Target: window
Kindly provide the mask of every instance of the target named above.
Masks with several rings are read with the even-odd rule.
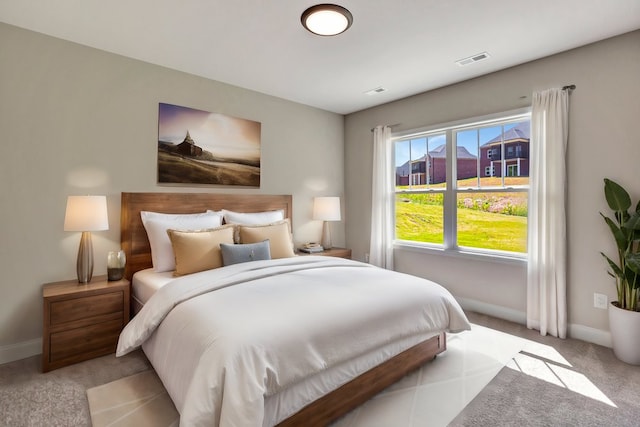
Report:
[[[498,251],[519,254],[526,254],[529,171],[528,149],[531,117],[526,113],[488,120],[475,120],[450,126],[439,126],[435,130],[394,137],[396,173],[395,226],[396,241],[438,246],[447,250]],[[412,167],[415,162],[420,162],[420,167]],[[519,158],[512,157],[514,150]],[[409,176],[403,176],[405,170]]]

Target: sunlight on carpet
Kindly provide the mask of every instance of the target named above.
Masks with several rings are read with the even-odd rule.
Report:
[[[527,341],[521,352],[522,353],[516,355],[506,366],[511,369],[566,389],[603,403],[612,407],[618,407],[584,374],[574,370],[570,363],[553,347],[531,341]]]
[[[407,427],[415,425],[426,426],[446,426],[497,374],[525,345],[526,340],[511,335],[473,324],[472,330],[447,336],[447,350],[435,359],[377,395],[361,406],[333,424],[334,427]],[[137,426],[177,426],[179,422],[178,414],[157,376],[150,370],[87,390],[92,422],[94,427]]]
[[[473,324],[472,330],[456,334],[447,334],[447,350],[433,361],[424,365],[418,370],[382,392],[334,424],[333,427],[409,427],[413,426],[430,427],[440,427],[448,425],[523,347],[527,341],[518,337]]]

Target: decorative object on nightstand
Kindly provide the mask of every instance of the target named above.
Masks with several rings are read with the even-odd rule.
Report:
[[[123,250],[117,251],[109,251],[107,258],[107,275],[109,281],[114,281],[121,280],[124,274],[125,267],[126,263],[126,256]]]
[[[65,215],[64,228],[65,231],[81,231],[82,233],[78,252],[77,263],[77,277],[79,283],[87,283],[91,281],[93,270],[93,249],[91,237],[91,231],[95,231],[108,230],[108,222],[106,196],[68,196]]]
[[[129,321],[130,311],[130,282],[125,279],[117,281],[108,281],[106,276],[98,276],[90,283],[79,286],[76,280],[70,280],[45,284],[42,289],[43,301],[43,341],[42,368],[44,372],[114,352],[116,348],[120,332]]]
[[[347,248],[332,247],[333,248],[318,252],[311,253],[303,251],[301,247],[297,253],[298,256],[318,255],[322,256],[341,257],[339,258],[352,259],[352,250]]]
[[[319,244],[314,242],[308,242],[310,243],[305,243],[301,248],[300,246],[299,251],[311,254],[323,252],[324,248]]]
[[[324,220],[323,227],[321,246],[326,250],[332,248],[331,233],[329,221],[341,221],[340,201],[339,197],[314,197],[313,220]]]

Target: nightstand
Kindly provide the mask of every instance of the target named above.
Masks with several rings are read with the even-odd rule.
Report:
[[[339,257],[348,259],[352,259],[351,258],[352,249],[334,247],[333,248],[322,251],[324,252],[313,253],[309,253],[298,251],[296,255],[305,256],[311,255],[328,256]]]
[[[89,284],[79,284],[77,280],[71,280],[44,284],[43,289],[43,343],[42,368],[44,372],[115,352],[119,334],[129,320],[130,310],[130,284],[128,280],[108,281],[106,276],[93,277]]]

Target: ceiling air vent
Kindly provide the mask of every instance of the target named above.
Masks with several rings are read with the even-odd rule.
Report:
[[[490,56],[487,52],[483,52],[466,58],[458,60],[456,62],[459,66],[463,66],[480,61],[484,60],[490,57]]]
[[[378,87],[364,92],[364,94],[369,95],[373,95],[381,93],[386,91],[386,89],[382,87]]]

